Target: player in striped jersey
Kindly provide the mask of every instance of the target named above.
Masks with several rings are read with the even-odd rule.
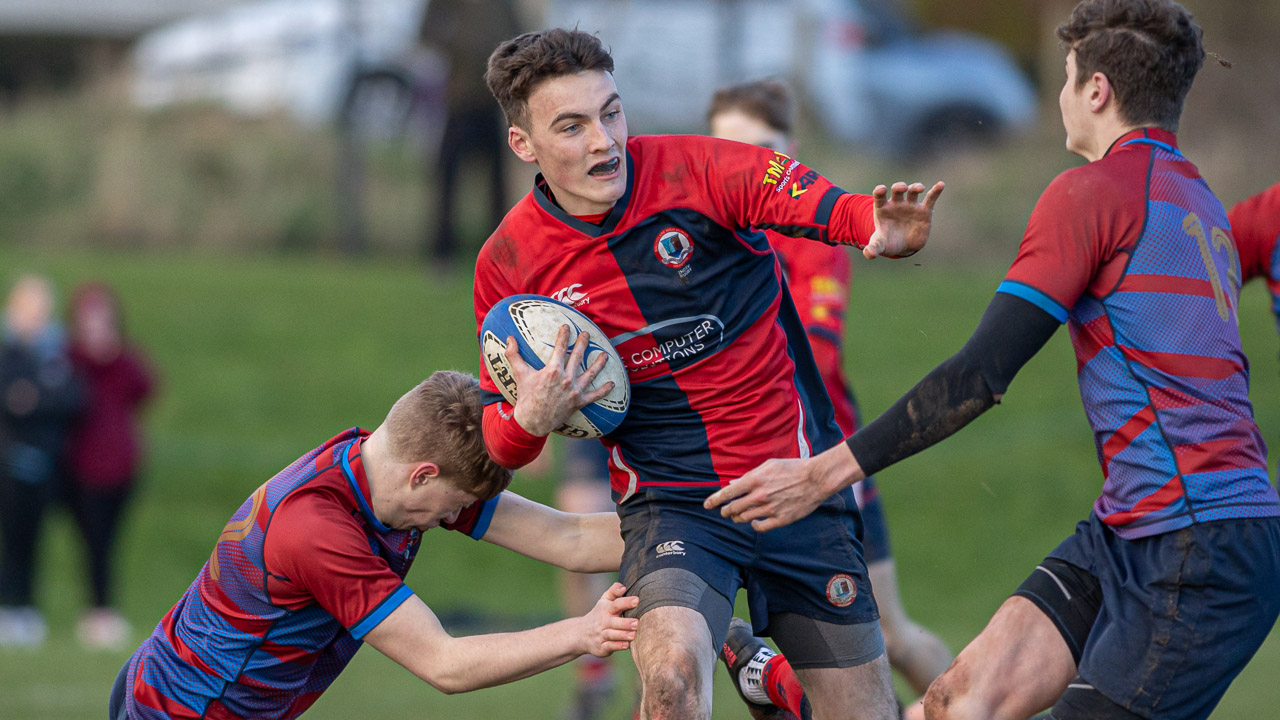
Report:
[[[258,488],[230,519],[197,578],[122,669],[113,689],[109,709],[112,720],[294,718],[306,711],[336,678],[364,642],[370,644],[436,688],[451,694],[510,682],[555,667],[586,653],[605,655],[629,647],[637,621],[619,616],[637,602],[615,583],[586,615],[522,632],[453,638],[404,582],[427,530],[441,525],[575,571],[614,571],[623,548],[613,513],[570,516],[504,491],[512,474],[491,461],[480,438],[481,404],[477,379],[461,373],[436,372],[395,404],[383,424],[371,432],[353,428],[325,442]]]
[[[1200,30],[1186,10],[1170,0],[1084,0],[1057,31],[1068,53],[1060,104],[1069,150],[1090,161],[1055,178],[1033,211],[1017,257],[970,341],[872,424],[813,460],[772,460],[707,500],[727,516],[768,530],[802,517],[832,492],[944,439],[998,402],[1014,376],[1065,321],[1070,326],[1084,408],[1092,427],[1105,482],[1091,514],[1035,570],[928,692],[925,705],[929,718],[1023,718],[1052,705],[1052,718],[1205,718],[1265,638],[1280,613],[1280,500],[1268,480],[1265,445],[1254,421],[1236,314],[1241,273],[1224,208],[1177,145],[1176,130],[1186,94],[1204,59]]]

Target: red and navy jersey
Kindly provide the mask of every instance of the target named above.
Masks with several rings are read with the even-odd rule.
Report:
[[[1239,255],[1242,274],[1241,282],[1247,282],[1256,277],[1264,278],[1272,298],[1272,307],[1280,330],[1280,244],[1280,182],[1269,188],[1235,205],[1227,215]]]
[[[362,644],[361,639],[413,593],[403,582],[420,546],[420,532],[393,530],[377,520],[369,504],[369,488],[359,453],[364,432],[352,428],[305,455],[252,493],[227,523],[210,558],[193,583],[131,658],[127,674],[127,709],[134,720],[169,718],[293,718],[303,713],[336,678]],[[475,505],[452,527],[477,537],[484,535],[495,501]]]
[[[1104,158],[1061,174],[1043,194],[1031,216],[1019,253],[999,290],[1026,299],[1070,326],[1083,405],[1092,427],[1105,481],[1094,512],[1124,539],[1161,534],[1196,523],[1222,519],[1280,516],[1276,490],[1268,482],[1265,445],[1254,421],[1248,394],[1248,368],[1236,323],[1240,270],[1225,211],[1196,169],[1177,149],[1175,135],[1156,129],[1138,129],[1119,138]]]
[[[568,215],[550,199],[542,182],[513,208],[479,253],[473,297],[478,328],[492,304],[516,293],[536,293],[564,300],[591,318],[610,338],[625,364],[632,385],[631,405],[625,421],[603,441],[610,452],[611,482],[616,498],[624,499],[638,490],[657,487],[702,496],[771,458],[804,457],[829,448],[842,438],[798,316],[763,228],[819,241],[864,245],[874,229],[869,196],[848,194],[796,160],[770,149],[699,136],[632,137],[627,144],[628,189],[599,226]],[[515,447],[496,425],[515,422],[483,365],[479,368],[486,404],[485,440],[497,461],[514,466],[533,457],[528,447]]]

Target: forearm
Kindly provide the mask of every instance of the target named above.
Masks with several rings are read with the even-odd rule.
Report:
[[[573,618],[522,632],[490,634],[455,638],[448,635],[433,612],[415,595],[407,599],[362,639],[440,691],[451,694],[492,686],[520,679],[567,662],[587,652],[583,623],[589,622],[584,618]]]
[[[996,399],[979,371],[954,356],[931,372],[876,420],[850,437],[846,443],[856,460],[864,478],[921,451],[950,436],[995,404]]]
[[[488,531],[483,539],[531,558],[575,572],[609,572],[618,570],[622,549],[618,517],[614,512],[583,514],[566,513],[508,492],[504,493],[496,509]]]
[[[435,666],[426,681],[443,692],[450,694],[470,691],[516,681],[559,666],[585,654],[585,649],[580,644],[582,618],[572,618],[520,632],[477,635],[450,639],[438,657],[433,658]]]
[[[875,473],[950,436],[997,403],[1018,371],[1052,336],[1059,324],[1052,316],[1025,300],[1003,293],[997,293],[972,336],[961,351],[933,370],[879,418],[849,438],[847,444],[864,476]]]
[[[510,406],[502,402],[485,405],[482,424],[485,446],[493,460],[503,467],[514,470],[524,466],[536,459],[546,442],[546,438],[533,435],[524,430],[512,415]]]

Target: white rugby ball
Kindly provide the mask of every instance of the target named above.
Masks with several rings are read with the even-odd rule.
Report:
[[[570,352],[579,333],[586,330],[591,340],[579,371],[585,371],[603,352],[609,359],[590,387],[594,390],[612,380],[614,387],[605,397],[578,410],[555,433],[574,438],[595,438],[610,433],[622,422],[629,407],[630,393],[629,381],[621,359],[605,334],[584,314],[563,303],[542,295],[524,294],[507,297],[495,304],[488,312],[482,324],[480,338],[482,358],[491,377],[506,400],[514,405],[517,400],[517,388],[505,355],[506,337],[516,338],[522,359],[536,370],[544,367],[551,357],[559,329],[566,324],[570,327]]]

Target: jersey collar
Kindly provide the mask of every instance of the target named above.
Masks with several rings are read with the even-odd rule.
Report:
[[[363,465],[361,452],[362,442],[367,435],[361,431],[361,436],[347,447],[342,453],[340,463],[342,472],[349,484],[358,505],[363,515],[378,534],[386,534],[391,532],[391,528],[378,520],[373,511],[369,502],[370,495],[368,481]]]
[[[1164,129],[1147,127],[1135,129],[1124,134],[1115,140],[1108,149],[1104,157],[1125,147],[1158,146],[1171,151],[1175,154],[1181,154],[1177,148],[1177,139],[1175,134]]]
[[[587,236],[598,237],[611,233],[625,214],[635,183],[635,166],[629,148],[626,153],[627,171],[627,181],[625,193],[614,205],[603,223],[598,226],[577,218],[566,212],[555,203],[549,195],[550,191],[542,174],[536,175],[533,196],[540,207],[562,223]]]

